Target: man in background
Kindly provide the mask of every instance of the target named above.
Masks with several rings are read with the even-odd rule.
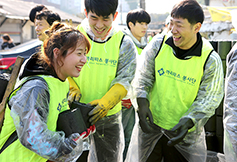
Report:
[[[228,54],[226,60],[227,67],[226,72],[225,83],[225,87],[224,108],[223,120],[224,132],[224,150],[225,158],[226,162],[232,162],[237,161],[237,90],[236,92],[237,86],[237,67],[236,69],[237,63],[237,45],[236,43]]]
[[[36,34],[37,34],[37,38],[42,41],[43,41],[48,37],[45,33],[46,30],[49,29],[52,24],[56,21],[61,22],[61,20],[60,16],[56,13],[52,11],[48,10],[43,10],[41,11],[36,13],[35,20],[34,22]]]
[[[43,10],[48,10],[47,7],[41,4],[40,5],[36,5],[36,6],[32,8],[29,14],[29,18],[32,23],[36,22],[35,21],[35,18],[37,13],[42,11]]]
[[[140,56],[143,49],[144,49],[147,44],[146,37],[145,37],[148,27],[149,22],[150,24],[151,19],[150,15],[143,9],[136,9],[128,12],[126,20],[127,28],[127,30],[123,30],[125,34],[132,38],[133,42],[136,46],[137,50],[138,54],[137,52],[136,58],[139,59],[139,54]],[[123,154],[123,159],[125,160],[127,152],[131,137],[132,132],[135,122],[135,110],[132,104],[130,99],[123,99],[122,102],[122,120],[124,132],[125,144],[125,148]]]

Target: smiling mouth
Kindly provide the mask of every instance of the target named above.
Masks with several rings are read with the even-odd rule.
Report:
[[[80,73],[81,69],[80,67],[76,67],[76,68]]]
[[[83,66],[76,66],[76,69],[80,72]]]
[[[182,38],[180,37],[182,36],[178,37],[173,36],[173,39],[174,41],[178,41]]]
[[[95,28],[94,28],[98,34],[102,34],[105,30],[106,29],[99,30]]]

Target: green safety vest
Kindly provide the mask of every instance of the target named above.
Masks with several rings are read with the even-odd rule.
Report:
[[[41,77],[47,82],[49,90],[50,97],[49,106],[49,111],[48,115],[47,122],[48,129],[52,131],[56,131],[57,121],[59,113],[68,109],[68,102],[67,97],[69,90],[69,83],[67,80],[63,82],[58,79],[51,76],[41,75],[37,75]],[[16,141],[11,144],[1,153],[0,157],[0,161],[4,162],[5,161],[26,162],[44,162],[48,160],[42,157],[30,150],[25,147],[20,143],[19,139],[16,140]],[[16,130],[15,127],[12,117],[10,115],[10,111],[11,111],[8,107],[8,105],[6,105],[5,117],[4,122],[0,136],[0,149],[12,133]],[[47,149],[47,147],[51,147],[49,143],[48,144],[42,142],[42,145],[45,144],[45,149]],[[12,93],[11,97],[15,95],[17,90],[21,89],[19,88],[13,93]],[[23,83],[28,79],[26,78],[25,77],[21,83]],[[34,139],[37,140],[37,137]],[[34,124],[33,122],[32,125]]]
[[[85,29],[81,25],[77,27],[88,39],[90,42],[92,47],[87,55],[87,63],[83,67],[80,73],[80,76],[76,78],[73,78],[80,89],[82,95],[80,101],[80,102],[84,103],[88,103],[92,101],[97,99],[101,99],[109,90],[111,85],[111,82],[115,79],[117,70],[119,54],[121,42],[124,36],[123,31],[117,31],[110,39],[103,43],[94,41],[90,39],[86,33]],[[119,102],[113,109],[109,110],[107,116],[109,116],[118,113],[121,109],[121,102]]]
[[[148,43],[154,38],[152,36],[148,36]]]
[[[139,55],[141,55],[143,49],[136,46],[138,54]]]
[[[150,109],[152,113],[155,124],[167,130],[171,130],[178,123],[180,119],[184,114],[190,107],[194,101],[197,95],[203,73],[204,65],[209,55],[213,49],[211,45],[208,41],[203,38],[203,42],[202,53],[200,57],[194,55],[191,59],[183,60],[179,59],[174,56],[172,48],[168,44],[163,43],[162,47],[158,55],[155,59],[155,81],[152,89],[149,95],[150,101]]]

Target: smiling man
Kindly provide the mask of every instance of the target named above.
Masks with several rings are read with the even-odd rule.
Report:
[[[159,162],[163,160],[169,162],[202,162],[206,161],[206,147],[204,126],[208,120],[215,112],[215,110],[219,105],[223,97],[223,72],[221,59],[208,41],[201,36],[199,32],[204,19],[204,14],[202,9],[196,0],[183,0],[174,6],[171,12],[170,28],[171,34],[165,35],[158,35],[148,44],[142,52],[135,76],[134,81],[134,88],[138,105],[139,125],[134,127],[133,133],[138,132],[138,139],[132,137],[127,157],[127,162],[134,161]],[[136,138],[136,133],[131,136]]]
[[[43,10],[41,11],[36,13],[35,19],[34,22],[36,34],[37,34],[37,38],[42,41],[44,41],[47,37],[47,35],[45,33],[46,29],[47,31],[53,23],[53,22],[57,21],[60,22],[61,20],[60,16],[56,13],[52,11],[48,10]]]
[[[72,78],[81,91],[77,91],[77,96],[81,94],[80,102],[87,103],[96,107],[89,113],[90,117],[90,122],[96,126],[96,131],[91,141],[91,145],[88,158],[89,161],[98,162],[106,161],[111,162],[122,162],[122,155],[124,143],[123,131],[121,119],[121,100],[127,95],[127,91],[131,88],[131,82],[134,76],[136,64],[136,48],[130,37],[126,35],[113,24],[113,22],[116,18],[117,14],[118,0],[85,0],[85,14],[87,18],[78,26],[78,29],[87,36],[91,44],[91,49],[87,56],[87,64],[82,68],[80,76],[77,78]],[[76,96],[74,93],[70,93],[71,96]],[[80,160],[84,162],[85,160]]]

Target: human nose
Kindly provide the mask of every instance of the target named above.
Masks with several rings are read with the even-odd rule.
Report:
[[[83,55],[81,59],[82,64],[83,63],[86,63],[87,59],[86,55]]]
[[[35,31],[39,31],[39,26],[37,24],[35,27]]]
[[[175,33],[176,31],[176,29],[174,25],[169,25],[168,28],[171,32],[171,33]]]
[[[98,28],[102,28],[103,26],[103,21],[102,20],[98,20],[96,24],[97,29]]]

